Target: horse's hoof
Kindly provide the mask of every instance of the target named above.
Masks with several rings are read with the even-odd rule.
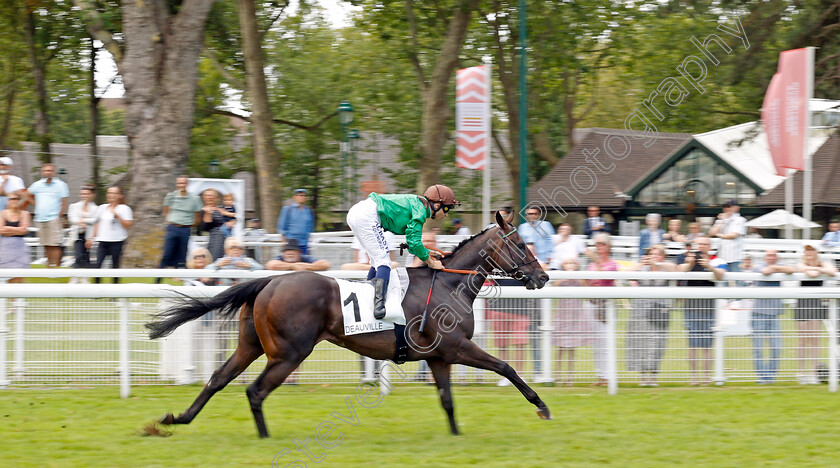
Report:
[[[543,408],[538,408],[536,412],[541,419],[546,420],[550,420],[552,419],[550,411],[547,407],[541,407]]]
[[[175,423],[175,421],[174,423],[175,418],[173,414],[168,412],[161,418],[159,422],[162,424],[167,425],[171,425]]]

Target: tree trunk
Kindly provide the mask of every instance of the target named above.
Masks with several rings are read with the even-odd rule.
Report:
[[[251,105],[252,112],[250,119],[253,132],[254,155],[258,181],[257,185],[263,226],[274,227],[281,208],[281,185],[279,177],[279,155],[274,143],[272,129],[273,118],[269,102],[264,69],[264,59],[261,43],[262,35],[259,31],[254,0],[237,0],[242,38],[242,44],[247,80],[247,95]]]
[[[125,130],[131,147],[130,184],[127,201],[134,211],[134,223],[124,251],[124,264],[129,267],[156,267],[160,261],[164,236],[164,220],[162,216],[162,202],[166,193],[174,189],[174,179],[184,171],[188,154],[198,70],[197,63],[203,42],[204,26],[213,0],[184,0],[177,15],[170,14],[168,2],[139,2],[123,0],[123,29],[126,45],[122,60],[117,62],[126,90],[126,106]]]
[[[46,87],[46,74],[44,64],[37,52],[35,34],[36,30],[33,12],[27,8],[24,12],[24,25],[23,32],[27,48],[36,97],[37,104],[34,109],[35,119],[34,125],[35,139],[39,144],[39,149],[42,153],[39,159],[42,163],[51,162],[52,158],[50,143],[48,110],[47,105],[48,99]]]
[[[509,40],[505,43],[502,38],[500,19],[498,17],[492,22],[496,62],[495,69],[502,87],[503,101],[508,118],[508,138],[510,143],[509,156],[505,157],[511,181],[510,186],[515,188],[519,186],[520,162],[520,147],[519,143],[520,135],[519,125],[520,119],[519,105],[518,76],[517,67],[513,66],[517,56],[516,45],[515,41]],[[513,203],[515,207],[521,207],[519,189],[513,189]],[[496,3],[494,11],[499,11],[500,7]],[[510,54],[509,60],[506,52]],[[510,48],[506,49],[506,43]]]
[[[442,49],[438,56],[429,82],[423,90],[423,99],[422,134],[420,148],[419,175],[417,183],[417,190],[420,194],[429,186],[439,182],[441,154],[449,135],[446,129],[447,121],[451,114],[450,104],[447,99],[453,72],[458,63],[458,55],[466,36],[472,11],[477,8],[478,0],[462,0],[456,7],[448,26]]]
[[[99,126],[99,98],[95,95],[96,87],[95,77],[97,49],[94,44],[94,40],[91,36],[90,53],[90,57],[91,63],[89,75],[90,87],[89,86],[90,100],[89,104],[90,120],[90,148],[92,172],[92,182],[97,203],[105,203],[100,177],[101,165],[97,141]]]

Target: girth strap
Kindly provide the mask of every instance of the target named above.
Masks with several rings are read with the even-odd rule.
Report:
[[[409,347],[405,335],[406,326],[404,325],[394,324],[394,330],[396,341],[396,347],[393,362],[397,364],[401,364],[405,363],[409,351]]]

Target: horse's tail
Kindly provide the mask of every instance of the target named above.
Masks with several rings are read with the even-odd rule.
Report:
[[[211,298],[202,299],[189,297],[182,297],[177,304],[160,313],[155,316],[156,320],[145,325],[150,331],[150,338],[154,339],[167,336],[184,323],[194,320],[213,310],[219,310],[220,317],[231,318],[245,303],[252,305],[256,297],[275,277],[266,277],[238,284],[231,287]]]

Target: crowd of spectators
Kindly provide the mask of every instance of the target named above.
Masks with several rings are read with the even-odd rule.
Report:
[[[76,268],[102,268],[108,258],[113,268],[119,268],[123,247],[133,223],[133,214],[118,186],[107,187],[105,204],[95,205],[93,186],[81,187],[78,201],[69,205],[67,184],[57,178],[53,164],[43,164],[40,179],[26,189],[21,179],[11,173],[15,162],[6,157],[0,158],[0,268],[27,268],[31,257],[24,239],[31,225],[38,227],[39,242],[44,246],[48,267],[59,266],[63,245],[72,248]],[[242,240],[262,240],[268,235],[258,219],[249,219],[241,237],[232,236],[238,210],[233,195],[209,188],[196,195],[187,191],[188,177],[178,176],[173,190],[165,195],[161,208],[166,224],[161,267],[221,270],[325,271],[332,267],[329,261],[313,257],[309,248],[315,220],[306,189],[297,189],[280,214],[275,225],[283,243],[282,252],[261,265]],[[759,235],[748,230],[737,203],[727,203],[706,234],[698,222],[688,222],[685,232],[679,219],[664,221],[658,213],[645,216],[645,228],[640,231],[636,261],[629,269],[640,272],[709,272],[716,281],[691,279],[681,283],[686,287],[712,287],[721,282],[726,272],[751,271],[766,275],[801,272],[810,278],[801,282],[802,287],[822,286],[821,276],[838,272],[833,262],[821,261],[814,245],[806,245],[801,261],[794,265],[780,265],[778,252],[769,248],[755,267],[744,256],[744,238]],[[688,343],[688,359],[692,385],[709,384],[716,306],[715,299],[689,298],[682,301],[647,298],[631,300],[625,356],[628,371],[639,372],[641,386],[656,386],[671,323],[671,311],[681,307]],[[611,227],[596,206],[588,207],[581,234],[594,246],[590,249],[569,223],[558,224],[556,232],[540,208],[530,207],[525,211],[526,221],[517,227],[520,235],[545,269],[572,271],[615,271],[627,268],[612,258]],[[606,299],[561,299],[555,304],[553,329],[562,383],[573,384],[576,348],[592,346],[597,379],[593,385],[606,386]],[[534,374],[538,374],[541,360],[537,326],[540,322],[538,301],[526,299],[502,299],[488,305],[487,316],[500,356],[522,371],[530,348]],[[782,347],[780,317],[785,310],[781,299],[757,299],[752,306],[751,320],[754,362],[758,383],[770,383],[775,380]],[[798,299],[793,312],[797,332],[797,354],[800,384],[815,383],[818,358],[820,324],[828,315],[823,299]],[[555,287],[613,287],[616,281],[603,279],[581,280],[556,280]],[[832,222],[820,242],[825,247],[840,247],[840,222]],[[369,270],[370,261],[358,245],[352,262],[341,265],[342,269]],[[667,286],[669,281],[641,276],[628,284],[635,287]],[[196,285],[234,284],[237,280],[205,277],[187,280]],[[669,259],[664,244],[683,243],[686,253]],[[207,245],[188,250],[192,233],[208,235]],[[460,219],[454,219],[450,232],[460,236],[472,235]],[[439,229],[433,228],[422,236],[425,246],[435,247]],[[393,266],[399,266],[396,241],[390,236]],[[780,281],[761,280],[757,286],[779,287]],[[404,266],[421,266],[424,262],[408,257]],[[61,220],[66,213],[68,227],[66,245]],[[712,251],[712,237],[720,239],[717,251]],[[510,209],[502,209],[502,216],[511,215]]]

